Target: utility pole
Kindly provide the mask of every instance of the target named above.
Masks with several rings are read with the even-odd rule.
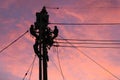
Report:
[[[51,27],[48,27],[49,21],[49,17],[48,13],[46,9],[46,7],[42,7],[44,8],[39,12],[36,12],[36,21],[33,26],[32,24],[30,28],[30,32],[35,38],[35,44],[33,46],[35,54],[38,56],[39,60],[39,80],[48,80],[47,71],[47,62],[49,61],[48,52],[48,51],[52,46],[54,42],[54,40],[58,35],[58,30],[56,25],[53,31],[49,28]]]

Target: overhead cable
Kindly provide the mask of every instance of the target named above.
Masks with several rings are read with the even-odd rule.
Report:
[[[61,65],[60,58],[59,59],[58,47],[57,50],[57,57],[60,70],[63,80],[65,80],[65,78],[63,72]]]
[[[99,46],[75,46],[74,47],[79,48],[77,47],[84,48],[109,48],[120,49],[120,47],[109,47],[105,46],[107,47]],[[73,46],[69,45],[54,45],[52,46],[59,47],[73,47]]]
[[[53,59],[49,57],[50,61],[54,64],[52,65],[55,65],[55,67],[58,71],[59,72],[60,72],[58,66],[57,68],[57,64],[52,60]]]
[[[31,73],[29,79],[31,78],[32,70],[36,57],[36,55],[35,55],[31,64],[25,74],[22,80],[26,80],[25,79],[31,69]]]
[[[82,54],[88,58],[89,59],[100,67],[105,71],[107,72],[112,76],[118,80],[120,80],[120,78],[118,77],[106,68],[99,63],[95,60],[86,54],[81,50],[76,47],[67,40],[64,40],[71,45],[71,46],[77,50]],[[63,39],[64,39],[61,35],[60,37]]]
[[[65,7],[59,6],[59,9],[63,9],[61,10],[66,9],[107,9],[111,8],[115,9],[113,8],[117,9],[115,8],[119,9],[120,7],[120,6],[91,6],[93,7],[89,6],[88,7],[84,6],[73,6],[75,7],[67,6],[63,6]],[[56,8],[58,8],[57,6]]]
[[[31,66],[30,77],[29,75],[29,80],[31,80],[31,78],[32,74],[35,61],[36,57],[36,55],[35,55],[32,66]]]
[[[83,41],[96,42],[120,42],[120,40],[113,40],[111,39],[107,40],[103,39],[105,40],[102,40],[98,39],[100,40],[90,39],[55,39],[59,41],[65,41],[65,40],[69,41],[67,40],[72,41]]]
[[[1,48],[0,53],[2,52],[13,44],[21,38],[27,33],[30,31],[28,29],[26,32],[21,35],[16,39],[12,42],[2,49]]]
[[[69,41],[73,44],[93,44],[97,45],[95,44],[100,45],[120,45],[120,43],[112,43],[108,42],[110,43],[106,42],[107,43],[103,42],[102,43],[100,42],[77,42]],[[57,42],[60,44],[68,44],[68,43],[61,41],[63,42]]]
[[[50,24],[61,25],[120,25],[120,21],[119,23],[113,23],[110,22],[106,23],[48,23]],[[107,27],[109,26],[105,26]],[[116,26],[114,26],[114,27],[115,27]]]

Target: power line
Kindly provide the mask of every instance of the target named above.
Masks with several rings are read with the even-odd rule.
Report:
[[[47,9],[59,9],[59,7],[52,7],[46,6]]]
[[[117,48],[118,49],[120,48],[120,46],[117,45],[120,45],[120,42],[107,42],[108,40],[102,40],[102,42],[100,42],[101,40],[98,40],[98,41],[92,40],[92,43],[91,40],[86,42],[86,41],[82,41],[81,39],[80,41],[77,39],[77,40],[73,40],[73,39],[69,40],[69,39],[64,39],[64,40],[62,39],[61,40],[58,40],[58,42],[55,42],[55,43],[59,43],[59,45],[58,44],[54,45],[55,47],[73,47],[71,45],[69,45],[70,44],[65,42],[65,40],[69,41],[71,44],[76,44],[74,45],[75,47],[80,47],[80,48]],[[104,43],[103,41],[105,41]],[[104,46],[102,46],[103,44]],[[117,46],[115,46],[116,44]],[[83,45],[85,45],[83,46]],[[109,41],[110,41],[110,40]],[[82,46],[81,46],[82,45]],[[109,46],[108,45],[109,45]],[[114,46],[113,46],[114,45]]]
[[[33,66],[36,58],[36,55],[35,55],[31,64],[25,74],[22,80],[26,80],[25,79],[30,70],[31,69],[32,69]],[[31,78],[30,76],[29,80]],[[32,72],[33,71],[31,71],[31,72]],[[31,77],[31,74],[30,75]]]
[[[49,57],[50,61],[54,64],[52,65],[56,65],[55,66],[58,71],[59,72],[60,72],[59,69],[56,64],[52,59],[52,58]]]
[[[105,43],[106,42],[102,43],[101,42],[97,43],[99,42],[95,43],[97,42],[92,43],[88,42],[84,43],[86,42],[73,42],[73,41],[70,43],[75,44],[91,44],[104,45],[120,45],[120,43],[107,43],[109,42]],[[67,44],[69,43],[63,42],[59,42],[58,43],[63,44]]]
[[[59,65],[60,70],[63,80],[65,80],[65,78],[63,72],[61,65],[60,58],[59,59],[58,47],[57,49],[57,57]]]
[[[59,41],[60,40],[61,41],[65,41],[65,40],[69,41],[67,40],[72,41],[83,41],[96,42],[120,42],[120,40],[109,40],[111,39],[107,40],[99,40],[87,39],[55,39]]]
[[[81,6],[69,7],[71,6],[66,6],[62,7],[60,6],[55,8],[64,9],[97,9],[95,8],[100,9],[105,9],[103,8],[107,9],[111,8],[115,9],[114,8],[116,9],[117,7],[119,10],[120,6],[101,6],[91,7]]]
[[[111,75],[118,80],[120,80],[120,78],[119,78],[114,74],[106,68],[99,63],[97,62],[89,56],[83,52],[83,51],[79,49],[69,42],[70,41],[64,40],[68,43],[74,48],[79,51],[79,52],[85,56],[89,59],[100,67],[105,71],[109,73]],[[60,37],[64,39],[64,38],[60,36]]]
[[[120,25],[120,21],[119,23],[114,23],[108,22],[110,23],[48,23],[50,24],[61,25]],[[109,26],[105,26],[107,27]],[[115,27],[116,26],[114,26],[114,27]]]
[[[33,71],[34,64],[34,62],[35,64],[36,54],[35,57],[33,61],[33,64],[32,64],[30,73],[29,80],[31,80],[31,76]]]
[[[60,60],[58,62],[59,64],[59,68],[58,68],[56,63],[51,59],[50,58],[51,62],[55,65],[55,67],[57,70],[61,75],[63,80],[65,80],[63,73],[63,71],[61,67],[60,66],[61,66],[59,62]],[[59,69],[60,67],[60,71]]]
[[[28,32],[30,31],[28,29],[26,32],[21,35],[16,39],[12,42],[2,49],[1,48],[0,53],[2,52],[13,44],[21,38]]]
[[[120,49],[120,47],[104,47],[100,46],[96,47],[92,46],[74,46],[74,47],[79,48],[77,47],[84,48],[109,48]],[[52,46],[59,47],[73,47],[73,46],[65,45],[54,45]]]

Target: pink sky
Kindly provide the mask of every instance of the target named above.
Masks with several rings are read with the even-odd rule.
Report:
[[[36,18],[35,13],[41,11],[41,10],[44,5],[48,7],[57,7],[61,8],[59,10],[51,9],[47,9],[50,16],[50,22],[59,22],[63,23],[65,22],[70,23],[91,22],[120,22],[120,1],[118,0],[76,0],[78,1],[72,0],[20,0],[0,0],[0,38],[0,50],[6,46],[8,44],[14,40],[28,29],[29,29],[30,25],[34,23]],[[23,38],[19,40],[0,54],[0,80],[22,80],[23,77],[31,63],[33,59],[35,52],[34,54],[33,48],[34,40],[28,32]],[[63,72],[65,79],[66,80],[118,80],[112,76],[82,54],[77,50],[73,48],[63,48],[59,47],[59,53]],[[106,39],[120,40],[119,33],[120,35],[120,29],[119,25],[114,25],[116,26],[111,25],[103,26],[102,25],[86,26],[78,25],[80,26],[72,26],[58,25],[59,31],[59,35],[63,36],[64,38],[81,39]],[[100,49],[102,48],[95,49],[79,48],[79,50],[80,50],[102,65],[118,77],[120,78],[120,50],[118,49]],[[56,49],[54,46],[49,52],[49,56],[50,60],[48,63],[48,80],[62,80],[61,74],[60,73],[58,69],[56,68],[54,63],[57,63],[56,64],[58,68],[58,63]],[[38,80],[38,59],[36,59],[32,77],[31,80]],[[52,27],[55,25],[50,25],[48,26]]]

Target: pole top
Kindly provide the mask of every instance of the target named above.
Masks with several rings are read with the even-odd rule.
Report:
[[[39,13],[47,13],[46,7],[44,6],[43,5],[42,11]]]

